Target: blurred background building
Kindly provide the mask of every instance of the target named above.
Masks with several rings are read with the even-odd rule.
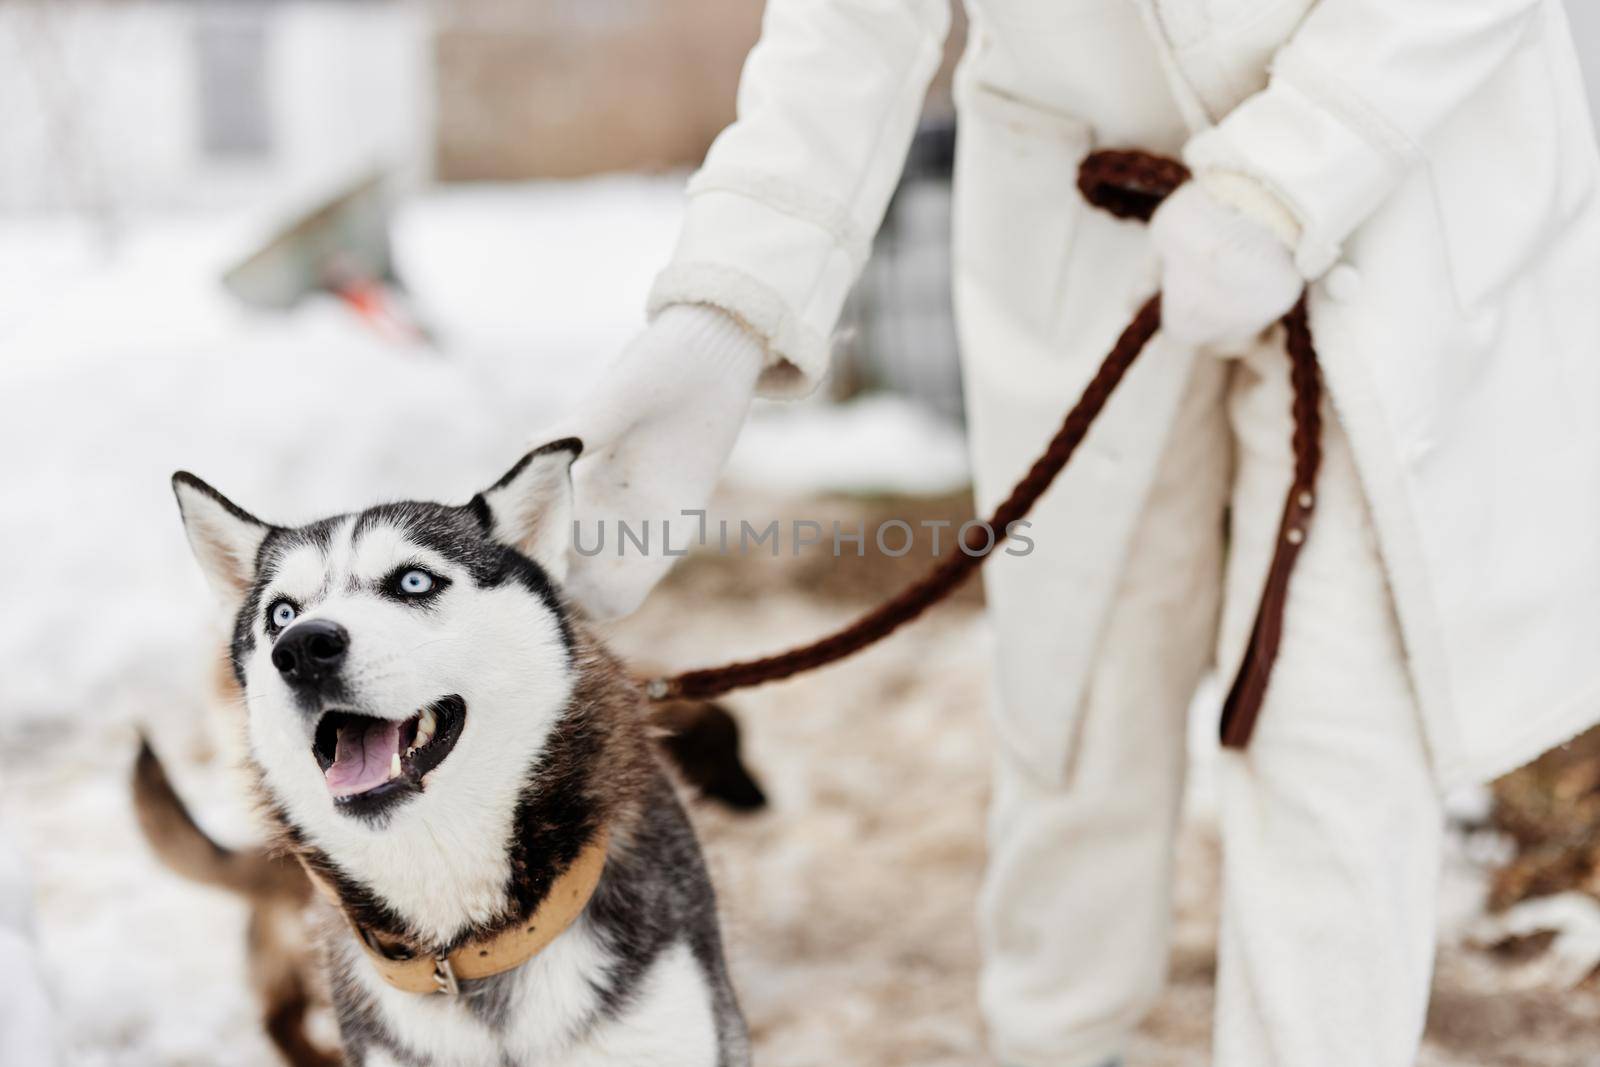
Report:
[[[305,181],[382,162],[414,181],[511,181],[693,166],[732,116],[739,70],[760,29],[760,0],[181,0],[11,0],[0,6],[0,90],[7,118],[0,130],[0,210],[91,208],[97,204],[178,207],[257,195],[269,185]],[[958,30],[929,107],[934,117],[949,115],[949,70],[961,44]]]
[[[416,5],[385,0],[205,2],[201,0],[15,0],[0,5],[0,211],[73,210],[109,219],[129,211],[237,203],[328,180],[331,175],[380,161],[416,179],[430,172],[434,138],[433,35],[427,13]]]
[[[760,0],[9,0],[0,9],[0,211],[180,207],[236,200],[381,164],[412,182],[511,181],[693,166],[732,115],[739,69],[760,28]],[[1600,8],[1576,1],[1568,6],[1587,61],[1600,66]],[[946,62],[930,97],[927,116],[936,123],[950,118],[949,74],[964,38],[959,17]]]
[[[68,212],[91,221],[102,241],[113,240],[130,214],[254,205],[281,213],[283,223],[325,204],[370,174],[382,174],[389,195],[437,183],[522,181],[691,168],[733,116],[739,70],[760,29],[759,0],[185,0],[15,0],[0,6],[0,212]],[[884,227],[880,252],[849,307],[841,336],[834,396],[882,387],[910,393],[945,416],[959,417],[960,389],[948,299],[949,173],[953,132],[949,77],[964,36],[959,18],[927,108],[928,126]]]

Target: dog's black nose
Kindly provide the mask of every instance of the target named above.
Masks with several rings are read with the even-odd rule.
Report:
[[[313,619],[293,624],[278,637],[272,649],[271,660],[287,681],[297,686],[316,685],[337,675],[344,662],[349,644],[349,636],[345,628],[332,621]]]

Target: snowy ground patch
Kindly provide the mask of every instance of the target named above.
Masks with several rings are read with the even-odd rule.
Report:
[[[9,562],[0,636],[0,810],[34,872],[42,946],[74,1063],[87,1065],[268,1064],[242,974],[243,909],[226,895],[185,885],[153,863],[126,807],[136,724],[152,731],[186,795],[219,838],[244,841],[253,829],[227,754],[236,722],[206,700],[221,633],[179,525],[167,479],[180,467],[198,473],[262,517],[291,522],[398,497],[462,500],[500,474],[539,432],[559,417],[642,323],[648,281],[669,255],[681,206],[682,176],[442,190],[404,205],[394,230],[397,259],[440,350],[385,342],[331,300],[313,300],[288,316],[250,312],[224,293],[218,277],[271,228],[261,213],[129,219],[114,245],[74,220],[0,218],[0,394],[6,401],[0,444],[0,551]],[[816,403],[761,414],[744,469],[787,486],[913,488],[962,478],[959,435],[894,402],[870,402],[842,414]]]

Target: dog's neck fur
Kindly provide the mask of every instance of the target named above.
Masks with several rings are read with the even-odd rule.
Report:
[[[468,941],[490,937],[526,919],[539,906],[551,886],[603,826],[609,833],[611,850],[625,848],[640,817],[640,795],[653,761],[639,708],[640,694],[618,663],[574,623],[572,652],[575,681],[566,705],[528,769],[521,791],[494,826],[495,810],[468,812],[470,826],[428,827],[399,838],[390,828],[363,855],[346,855],[312,841],[262,789],[282,845],[332,888],[346,917],[364,928],[430,953],[448,952]]]

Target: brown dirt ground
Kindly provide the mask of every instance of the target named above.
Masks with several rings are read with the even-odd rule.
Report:
[[[974,993],[978,953],[970,915],[982,868],[988,744],[983,718],[988,680],[980,595],[969,589],[962,598],[850,662],[809,676],[737,695],[730,700],[745,726],[747,756],[768,785],[773,807],[752,819],[702,810],[700,818],[722,894],[736,975],[758,1044],[758,1061],[770,1067],[839,1063],[939,1067],[988,1063]],[[928,558],[836,560],[811,558],[689,558],[651,604],[616,632],[619,645],[653,661],[688,667],[776,649],[846,621],[920,572]],[[1600,1063],[1600,995],[1593,983],[1570,993],[1512,988],[1501,956],[1466,947],[1445,919],[1423,1067],[1597,1067]],[[1190,817],[1180,845],[1174,953],[1169,987],[1132,1049],[1130,1067],[1200,1067],[1208,1063],[1220,848],[1213,824]],[[934,501],[829,499],[807,507],[810,518],[873,521],[887,515],[965,518],[971,502],[960,496]],[[1447,862],[1446,894],[1469,903],[1455,908],[1462,922],[1478,913],[1491,873],[1455,850]]]

